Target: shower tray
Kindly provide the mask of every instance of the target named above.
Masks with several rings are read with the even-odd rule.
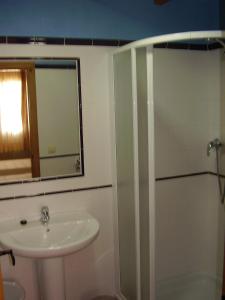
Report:
[[[182,275],[178,277],[168,279],[159,281],[157,284],[156,300],[160,300],[221,300],[221,287],[222,283],[218,278],[214,277],[204,274],[189,274],[187,275]]]

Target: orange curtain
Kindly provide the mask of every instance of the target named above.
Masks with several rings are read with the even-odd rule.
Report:
[[[28,117],[27,114],[27,94],[26,75],[25,71],[19,70],[2,70],[0,73],[0,155],[7,158],[15,158],[17,153],[20,157],[27,156],[26,154],[29,150]],[[15,157],[10,157],[13,153]]]

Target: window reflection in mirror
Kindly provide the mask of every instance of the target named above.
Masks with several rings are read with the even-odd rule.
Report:
[[[5,59],[0,61],[0,181],[24,179],[38,177],[80,176],[84,174],[83,163],[82,121],[81,104],[80,77],[79,59],[50,59],[12,60]]]

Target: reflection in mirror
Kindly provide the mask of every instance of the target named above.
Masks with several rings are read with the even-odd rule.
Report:
[[[82,122],[80,80],[80,65],[78,59],[31,59],[27,60],[15,59],[0,59],[0,181],[24,179],[38,177],[44,178],[49,177],[72,176],[80,176],[84,174],[83,163]]]

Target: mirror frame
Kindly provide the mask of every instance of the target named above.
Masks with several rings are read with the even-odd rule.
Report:
[[[21,61],[33,62],[38,59],[49,61],[48,60],[54,61],[55,60],[63,60],[67,61],[69,60],[73,60],[77,62],[77,71],[78,93],[78,102],[79,120],[79,124],[80,146],[80,162],[81,170],[80,174],[73,174],[73,173],[66,175],[62,175],[43,177],[35,177],[27,179],[20,179],[4,181],[0,181],[0,186],[3,185],[7,185],[23,183],[41,182],[46,181],[60,179],[72,178],[85,176],[84,165],[84,155],[83,132],[83,126],[82,103],[81,81],[81,77],[80,58],[74,57],[46,57],[48,56],[42,57],[26,57],[20,56],[22,57],[0,57],[0,62],[23,62]]]

